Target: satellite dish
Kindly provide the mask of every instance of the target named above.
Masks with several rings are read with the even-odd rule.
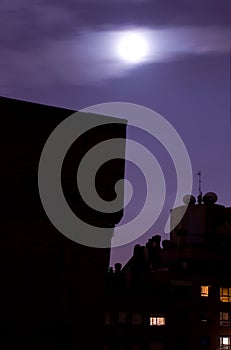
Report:
[[[191,204],[195,204],[196,202],[196,200],[194,196],[192,195],[185,195],[183,198],[183,202],[187,205]]]
[[[212,204],[216,203],[216,202],[218,198],[216,194],[217,193],[211,192],[207,192],[203,197],[203,202],[206,204]]]

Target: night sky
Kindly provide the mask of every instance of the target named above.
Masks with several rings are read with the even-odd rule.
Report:
[[[202,170],[202,192],[213,191],[218,194],[220,204],[231,206],[231,189],[230,86],[231,16],[231,0],[218,1],[214,0],[168,0],[57,0],[0,0],[0,95],[15,98],[78,110],[96,104],[115,101],[135,103],[151,108],[167,119],[176,129],[182,138],[187,148],[191,159],[195,181],[192,193],[197,196],[198,179],[196,172]],[[129,63],[122,60],[117,51],[118,44],[126,32],[140,32],[146,38],[149,50],[146,58],[138,63]],[[125,263],[132,254],[133,243],[113,250],[111,261]],[[161,234],[165,214],[171,208],[166,205],[165,212],[152,230],[139,239],[139,243],[145,243],[150,236],[157,233]],[[171,177],[171,171],[166,170],[166,178]],[[172,203],[171,197],[167,203]],[[152,147],[152,140],[148,146]]]

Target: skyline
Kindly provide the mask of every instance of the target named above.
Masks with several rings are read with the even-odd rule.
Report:
[[[177,1],[173,3],[156,1],[111,1],[110,6],[104,1],[70,1],[54,3],[50,1],[39,1],[29,2],[25,0],[19,3],[15,1],[2,1],[0,5],[1,12],[0,37],[1,52],[0,63],[0,95],[40,103],[79,110],[95,104],[114,101],[135,103],[151,108],[165,117],[176,129],[187,147],[192,164],[194,175],[193,195],[198,193],[198,179],[195,172],[202,171],[202,192],[215,191],[218,196],[218,203],[230,207],[231,191],[230,180],[231,176],[230,107],[230,69],[231,5],[229,1],[225,1],[221,4],[214,1]],[[146,61],[133,65],[122,62],[111,50],[121,34],[134,29],[145,33],[149,40],[151,52]],[[170,209],[174,193],[171,186],[172,171],[169,167],[167,158],[154,142],[129,128],[128,138],[137,138],[153,152],[165,170],[167,181],[170,185],[165,212]],[[130,258],[135,241],[130,244],[113,250],[112,261],[124,263]],[[162,233],[163,216],[154,229],[153,234]],[[149,231],[139,242],[145,242],[152,235]]]

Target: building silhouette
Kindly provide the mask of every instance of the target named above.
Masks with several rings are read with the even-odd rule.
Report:
[[[161,236],[156,235],[149,239],[145,246],[135,245],[134,254],[124,267],[117,263],[114,270],[110,268],[108,273],[107,288],[107,305],[105,309],[105,329],[106,339],[104,350],[179,350],[183,349],[194,350],[205,349],[210,350],[231,349],[231,208],[216,204],[217,196],[210,192],[197,202],[193,196],[184,196],[185,205],[171,210],[171,227],[170,240],[161,240]],[[187,203],[190,203],[185,214],[176,227],[174,227],[177,219]]]
[[[42,350],[75,349],[102,349],[104,341],[104,299],[106,276],[109,264],[110,248],[94,248],[78,244],[62,235],[50,222],[41,204],[38,189],[38,166],[41,153],[47,139],[56,126],[76,111],[6,98],[0,98],[1,128],[2,132],[1,141],[2,156],[1,161],[1,233],[0,256],[1,277],[0,298],[0,348],[5,350],[18,349]],[[111,238],[115,224],[119,222],[123,214],[122,211],[112,214],[103,214],[93,210],[85,205],[76,187],[76,173],[78,165],[84,153],[99,142],[112,138],[126,138],[126,120],[114,124],[115,119],[111,117],[111,123],[91,130],[73,143],[64,160],[62,171],[62,184],[66,199],[72,210],[87,223],[108,229],[108,242]],[[105,198],[114,196],[114,182],[124,177],[124,160],[106,163],[99,171],[96,181],[97,191]]]

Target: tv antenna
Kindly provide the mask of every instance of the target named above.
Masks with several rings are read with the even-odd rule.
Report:
[[[202,191],[201,187],[202,179],[201,181],[202,175],[201,171],[198,171],[196,175],[198,176],[198,184],[199,194],[197,198],[198,198],[198,204],[201,204],[202,202]]]
[[[230,128],[231,126],[231,50],[229,53],[229,106],[230,122]]]

